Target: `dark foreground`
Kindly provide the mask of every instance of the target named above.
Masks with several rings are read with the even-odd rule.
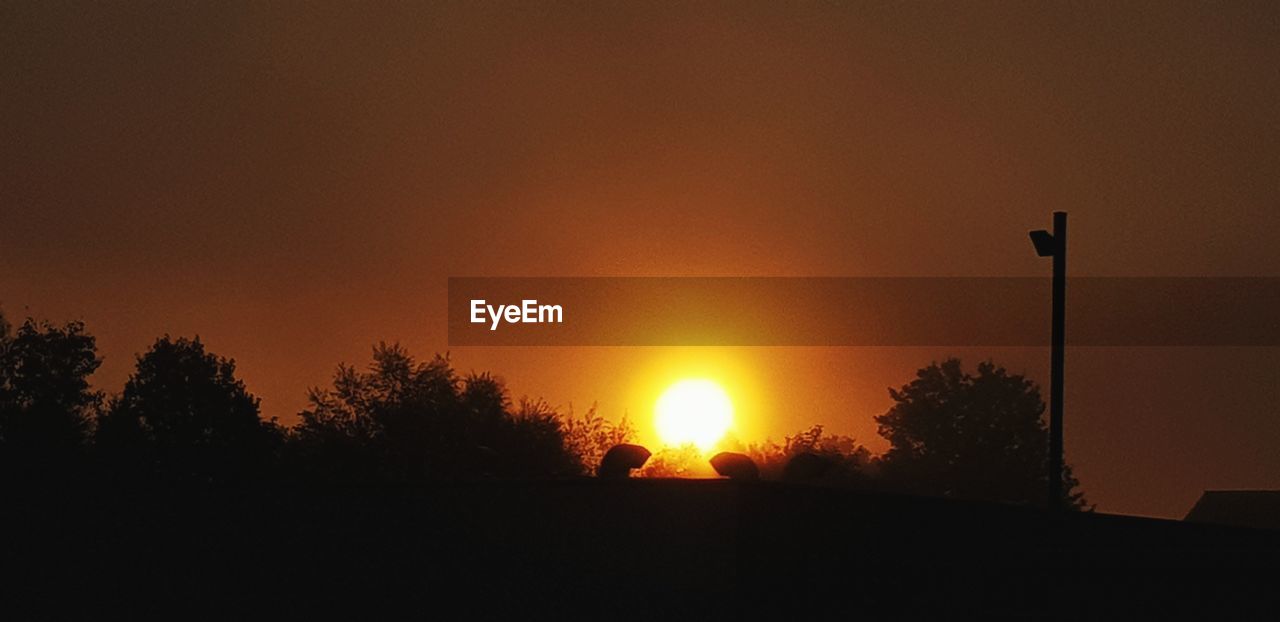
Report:
[[[4,513],[5,619],[278,619],[351,617],[355,619],[541,618],[546,613],[601,619],[701,619],[778,613],[786,620],[826,612],[844,618],[956,617],[973,613],[1024,618],[1179,617],[1198,612],[1225,619],[1274,611],[1280,562],[1280,533],[1093,514],[1054,517],[1026,508],[861,493],[766,483],[682,480],[476,483],[414,488],[212,490],[198,493],[148,489],[12,493]]]

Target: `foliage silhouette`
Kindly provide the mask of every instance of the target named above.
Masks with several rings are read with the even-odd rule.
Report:
[[[312,388],[298,424],[287,430],[260,417],[259,402],[235,375],[235,361],[207,352],[199,339],[160,337],[138,361],[123,391],[103,408],[103,395],[90,388],[89,377],[101,364],[94,339],[79,321],[60,326],[28,319],[15,330],[0,313],[0,454],[7,474],[27,477],[82,468],[90,446],[115,477],[210,483],[262,481],[282,476],[315,483],[412,482],[434,479],[558,477],[594,475],[608,449],[631,441],[636,429],[625,416],[615,424],[600,416],[594,403],[582,416],[563,414],[541,400],[511,400],[502,379],[487,373],[458,375],[445,355],[420,363],[403,346],[379,343],[366,370],[340,364],[329,388]],[[889,393],[895,404],[875,421],[891,448],[877,459],[851,437],[828,434],[820,424],[784,438],[783,443],[728,444],[758,465],[760,478],[901,491],[918,494],[1043,505],[1047,451],[1044,405],[1036,384],[987,360],[971,376],[955,358],[921,368],[913,381]],[[636,474],[643,477],[713,477],[716,473],[696,446],[660,448]],[[1073,508],[1086,506],[1069,466],[1064,471],[1065,500]]]
[[[877,462],[888,485],[910,492],[938,496],[1044,505],[1047,486],[1047,431],[1043,416],[1046,408],[1036,384],[989,361],[979,363],[976,377],[965,372],[959,359],[951,358],[918,370],[916,379],[889,394],[896,404],[876,419],[880,434],[890,441],[891,447]],[[1074,489],[1079,485],[1067,465],[1063,477],[1064,499],[1069,507],[1080,508],[1086,505],[1082,494]]]
[[[85,332],[83,322],[71,322],[60,327],[46,322],[38,323],[29,318],[15,331],[0,314],[0,451],[3,455],[7,473],[31,476],[74,468],[82,458],[92,419],[102,399],[101,393],[91,390],[88,379],[101,363],[96,351],[95,338]]]
[[[104,455],[118,466],[135,469],[173,481],[202,482],[246,481],[266,475],[284,434],[276,423],[260,419],[258,399],[247,391],[243,382],[235,377],[235,362],[206,351],[201,340],[159,338],[149,351],[137,358],[136,369],[119,397],[113,400],[98,425],[97,441]]]
[[[593,411],[570,437],[560,415],[545,402],[525,400],[513,405],[501,380],[488,374],[472,374],[460,379],[447,358],[437,355],[430,362],[418,363],[402,346],[381,344],[374,348],[372,364],[363,372],[341,364],[329,389],[312,389],[309,394],[310,406],[300,413],[301,420],[291,434],[293,465],[305,477],[329,480],[396,481],[467,477],[546,477],[584,474],[590,465],[574,449],[592,450],[593,434],[610,437],[601,424],[592,422]]]
[[[703,454],[696,445],[690,443],[681,446],[665,447],[654,453],[647,463],[634,474],[640,477],[663,478],[690,477],[716,477],[717,475]]]
[[[872,470],[872,456],[869,450],[850,437],[825,433],[823,425],[813,425],[808,429],[786,437],[781,445],[773,441],[748,444],[744,451],[758,466],[763,479],[784,480],[787,465],[799,455],[816,455],[828,463],[828,467],[823,474],[802,478],[809,482],[839,485],[861,485],[866,483]]]
[[[625,414],[616,424],[599,415],[597,405],[593,403],[582,417],[576,417],[571,409],[563,419],[563,430],[566,442],[570,449],[580,459],[586,474],[595,474],[608,450],[616,446],[630,442],[635,436],[635,427]]]

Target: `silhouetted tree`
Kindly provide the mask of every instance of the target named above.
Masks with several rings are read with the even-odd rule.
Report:
[[[754,460],[759,467],[762,478],[778,480],[785,479],[785,468],[797,455],[810,454],[819,457],[827,466],[822,474],[804,478],[811,483],[818,483],[848,485],[866,483],[872,460],[871,452],[851,437],[825,433],[823,425],[814,425],[808,429],[786,437],[781,445],[770,440],[759,444],[750,444],[742,451]]]
[[[96,351],[95,339],[84,331],[83,322],[72,322],[60,327],[46,322],[38,323],[29,318],[15,331],[0,314],[0,451],[9,470],[22,465],[26,476],[69,468],[77,460],[87,438],[94,411],[101,401],[101,394],[91,390],[88,379],[101,363]]]
[[[510,417],[509,425],[498,429],[502,432],[497,436],[495,468],[491,469],[492,474],[507,477],[552,476],[586,475],[583,463],[566,441],[561,417],[557,411],[544,401],[522,399]]]
[[[235,375],[235,361],[207,352],[198,337],[193,340],[165,337],[158,339],[148,352],[138,357],[135,371],[99,423],[96,442],[108,455],[171,480],[213,482],[238,481],[263,477],[280,444],[282,432],[274,422],[260,419],[258,400]]]
[[[895,405],[883,415],[876,417],[880,432],[892,446],[878,461],[887,482],[920,494],[1044,505],[1047,486],[1047,431],[1043,416],[1045,408],[1037,386],[1021,375],[1011,374],[989,361],[980,363],[976,377],[963,371],[960,360],[952,358],[918,370],[916,379],[898,390],[889,389]],[[1072,507],[1082,507],[1085,503],[1068,466],[1064,475],[1065,496]]]
[[[295,465],[309,477],[364,480],[383,479],[395,481],[476,476],[546,476],[583,474],[582,463],[567,445],[559,414],[542,402],[523,401],[513,408],[502,381],[485,373],[459,378],[446,357],[439,356],[420,364],[400,345],[375,346],[372,363],[364,373],[340,364],[331,389],[312,389],[309,394],[310,406],[300,413],[301,420],[291,433]]]

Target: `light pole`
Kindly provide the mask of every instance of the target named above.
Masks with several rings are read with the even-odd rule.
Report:
[[[1061,509],[1063,504],[1063,397],[1065,330],[1065,296],[1066,276],[1067,212],[1053,212],[1053,232],[1038,230],[1029,233],[1039,257],[1053,257],[1052,272],[1052,308],[1050,393],[1048,491],[1048,509],[1053,510]]]

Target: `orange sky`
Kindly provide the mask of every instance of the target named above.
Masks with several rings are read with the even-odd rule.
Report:
[[[1271,3],[1078,5],[991,3],[832,6],[729,3],[511,6],[211,3],[195,7],[47,5],[30,1],[0,8],[0,301],[7,315],[86,319],[106,358],[97,385],[118,391],[137,353],[162,333],[201,335],[215,352],[234,357],[267,413],[290,421],[310,385],[324,384],[338,361],[362,363],[377,340],[399,340],[424,356],[445,348],[445,285],[447,276],[740,275],[801,276],[1044,275],[1049,267],[1032,252],[1024,232],[1048,225],[1051,210],[1070,211],[1073,275],[1279,275],[1280,13]],[[1091,349],[1068,354],[1067,449],[1088,494],[1105,511],[1181,516],[1203,488],[1280,487],[1280,425],[1275,419],[1280,367],[1276,349]],[[987,357],[1042,378],[1046,352],[887,348],[742,348],[707,352],[608,348],[469,348],[452,352],[461,369],[492,369],[515,390],[581,408],[598,399],[605,415],[648,415],[652,397],[637,388],[672,366],[709,358],[754,385],[745,434],[778,436],[817,422],[882,448],[870,418],[889,406],[885,387],[907,382],[915,368],[941,356]]]

